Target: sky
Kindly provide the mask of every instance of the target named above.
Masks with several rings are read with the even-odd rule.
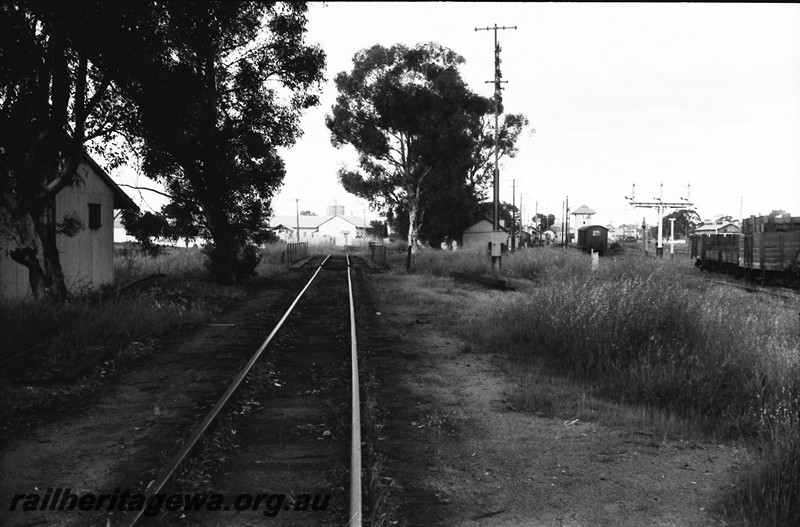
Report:
[[[346,214],[378,218],[365,201],[345,192],[335,175],[341,166],[357,167],[353,148],[333,148],[324,120],[336,100],[335,74],[351,70],[354,53],[373,45],[414,44],[433,41],[452,49],[466,59],[460,74],[475,92],[491,97],[493,73],[493,31],[475,31],[475,27],[518,26],[516,30],[499,31],[506,111],[526,114],[532,129],[520,136],[517,157],[501,162],[500,200],[520,204],[527,219],[537,211],[561,216],[562,204],[568,197],[571,210],[585,204],[596,211],[596,224],[641,223],[643,217],[655,222],[656,210],[632,207],[626,197],[641,201],[679,202],[688,198],[702,217],[767,214],[777,208],[800,216],[800,4],[584,3],[331,2],[310,4],[307,41],[321,45],[328,57],[320,106],[307,111],[302,120],[303,135],[291,149],[281,149],[288,173],[272,207],[276,215],[294,214],[297,208],[324,215],[328,205],[344,205]]]

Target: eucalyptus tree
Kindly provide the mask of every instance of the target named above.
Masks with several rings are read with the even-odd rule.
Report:
[[[320,47],[305,43],[307,4],[300,2],[220,1],[200,0],[153,3],[152,29],[141,44],[143,52],[131,66],[124,81],[124,89],[137,108],[134,132],[141,140],[139,150],[145,174],[164,185],[172,199],[159,213],[142,216],[128,215],[122,221],[144,241],[150,235],[195,237],[200,236],[213,240],[209,252],[212,270],[218,282],[227,283],[235,280],[240,261],[248,248],[267,240],[271,198],[282,183],[286,170],[276,148],[292,145],[301,133],[299,119],[303,110],[319,103],[316,91],[322,80],[326,56]]]
[[[481,117],[492,109],[491,101],[472,92],[461,78],[458,69],[465,60],[454,51],[435,43],[426,43],[411,47],[398,44],[388,48],[377,45],[359,52],[354,56],[352,72],[340,72],[334,80],[339,93],[331,114],[325,118],[335,146],[352,145],[359,154],[358,169],[343,168],[339,172],[340,181],[346,190],[371,202],[376,208],[391,212],[394,218],[407,215],[409,256],[416,245],[419,232],[428,211],[455,187],[463,187],[474,145],[472,130]]]
[[[471,193],[480,200],[487,199],[489,187],[492,181],[495,164],[494,115],[484,115],[472,130],[475,146],[471,154],[471,159],[467,174],[467,185]],[[534,132],[529,127],[529,119],[523,114],[505,114],[500,122],[497,138],[497,156],[498,162],[505,158],[514,158],[518,152],[518,141],[523,132],[527,131]]]

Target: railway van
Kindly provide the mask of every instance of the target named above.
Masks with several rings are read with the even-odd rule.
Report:
[[[601,225],[590,225],[578,228],[577,247],[586,252],[597,252],[602,256],[606,251],[608,247],[608,228]]]

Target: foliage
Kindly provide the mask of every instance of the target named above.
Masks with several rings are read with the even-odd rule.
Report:
[[[533,221],[537,229],[544,231],[552,227],[556,219],[555,215],[551,214],[546,215],[542,213],[538,213],[533,217]]]
[[[474,144],[467,176],[467,185],[472,195],[481,200],[489,198],[488,192],[492,183],[495,164],[494,116],[487,114],[480,117],[479,125],[472,128]],[[508,114],[503,116],[498,130],[497,151],[498,161],[506,157],[511,158],[515,157],[518,151],[517,142],[523,131],[529,127],[529,120],[522,114]]]
[[[768,216],[771,218],[787,216],[791,216],[791,214],[785,210],[783,209],[777,209],[771,211]]]
[[[370,226],[366,230],[366,234],[373,237],[380,238],[388,238],[388,229],[387,222],[382,220],[370,220]]]
[[[217,249],[211,252],[216,280],[225,283],[235,280],[239,258],[244,258],[247,245],[267,243],[271,200],[286,172],[276,147],[292,145],[301,132],[298,119],[303,110],[318,103],[314,89],[321,83],[325,55],[319,47],[304,44],[307,5],[298,3],[229,2],[196,1],[159,3],[152,13],[150,31],[140,39],[141,51],[126,71],[123,90],[136,103],[136,119],[130,130],[142,139],[137,145],[145,174],[165,185],[173,200],[157,214],[123,217],[123,223],[143,241],[147,235],[175,239],[212,238]]]
[[[702,225],[700,217],[695,210],[689,209],[680,209],[663,216],[662,221],[663,236],[668,237],[671,231],[670,219],[675,218],[674,229],[676,239],[683,239],[693,232],[695,228]],[[658,234],[658,226],[650,227],[650,236],[656,238]]]
[[[472,130],[490,109],[490,101],[473,93],[462,80],[458,70],[464,59],[451,50],[432,42],[411,48],[398,44],[388,48],[377,45],[356,54],[352,71],[338,74],[335,81],[339,92],[336,104],[326,120],[334,146],[353,145],[359,154],[359,170],[343,169],[338,173],[345,190],[366,199],[394,218],[403,215],[407,217],[409,246],[415,247],[419,229],[433,211],[458,201],[474,146]]]
[[[84,156],[84,142],[94,139],[108,140],[128,117],[128,107],[119,94],[113,81],[114,74],[121,65],[110,60],[122,38],[119,29],[125,25],[137,26],[139,18],[131,2],[107,3],[80,0],[71,3],[54,2],[11,1],[0,4],[0,156],[0,208],[4,209],[2,230],[11,235],[17,246],[10,251],[11,259],[28,268],[32,293],[36,299],[47,298],[64,299],[66,292],[55,236],[58,231],[76,233],[77,223],[55,217],[54,196],[65,187],[82,183],[76,171]]]

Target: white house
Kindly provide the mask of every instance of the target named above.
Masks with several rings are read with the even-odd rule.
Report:
[[[298,241],[298,231],[300,242],[322,243],[326,242],[336,245],[353,245],[359,243],[366,243],[366,220],[362,218],[337,214],[332,216],[274,216],[270,222],[270,227],[278,236],[282,240],[290,243]]]
[[[56,240],[67,290],[72,293],[80,293],[95,289],[101,285],[113,281],[114,209],[138,208],[134,202],[88,154],[84,154],[84,159],[76,171],[83,182],[63,189],[55,196],[55,214],[58,220],[68,215],[78,218],[84,227],[73,238],[58,234]],[[16,248],[16,243],[7,233],[0,231],[0,302],[31,297],[28,268],[11,259],[8,252]]]

